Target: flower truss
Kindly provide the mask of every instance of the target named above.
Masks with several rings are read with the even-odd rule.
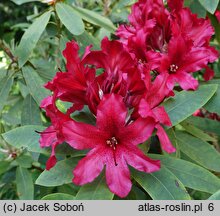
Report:
[[[51,126],[41,133],[40,147],[52,147],[52,152],[46,166],[48,170],[56,164],[55,147],[66,141],[72,148],[80,150],[89,149],[88,153],[77,165],[73,171],[73,183],[82,185],[93,181],[104,168],[108,187],[111,192],[121,197],[127,196],[132,187],[128,165],[140,171],[149,173],[160,170],[160,161],[151,159],[141,151],[138,145],[143,143],[149,139],[154,131],[160,141],[162,149],[171,154],[175,149],[165,131],[163,126],[173,126],[164,108],[161,104],[167,98],[174,95],[174,89],[177,85],[184,90],[197,90],[198,82],[191,74],[205,68],[204,79],[209,81],[215,73],[207,66],[218,58],[218,52],[208,44],[214,32],[209,20],[198,17],[187,8],[183,8],[183,0],[168,0],[168,7],[165,6],[162,0],[140,0],[133,5],[128,24],[119,26],[116,32],[118,40],[110,40],[106,37],[101,41],[101,50],[91,50],[91,46],[87,46],[82,57],[78,55],[79,47],[75,41],[68,42],[63,54],[66,59],[66,71],[58,72],[52,81],[48,82],[45,87],[54,93],[42,101],[41,107],[46,111],[46,115],[51,119]],[[97,120],[95,125],[76,121],[73,116],[74,112],[82,110],[86,105]],[[57,100],[72,103],[71,107],[65,113],[60,111],[56,105]]]

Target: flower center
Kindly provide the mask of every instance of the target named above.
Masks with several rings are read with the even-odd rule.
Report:
[[[177,65],[173,64],[171,64],[169,70],[171,73],[175,73],[178,69],[179,67]]]
[[[116,167],[118,165],[116,161],[116,153],[115,155],[116,150],[116,146],[118,143],[117,139],[114,137],[109,138],[111,139],[106,140],[106,144],[112,148],[113,148],[113,157],[115,165]]]
[[[106,144],[113,148],[113,150],[116,150],[116,146],[118,143],[117,139],[114,137],[112,137],[106,141]]]

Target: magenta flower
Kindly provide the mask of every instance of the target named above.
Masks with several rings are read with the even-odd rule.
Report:
[[[74,176],[73,181],[75,184],[82,185],[93,181],[98,176],[105,166],[106,177],[107,185],[111,191],[121,197],[125,197],[131,189],[130,173],[128,168],[128,164],[140,171],[146,172],[148,173],[156,171],[160,169],[160,162],[156,160],[153,160],[144,155],[137,145],[147,140],[150,136],[155,126],[155,122],[153,118],[149,117],[144,119],[140,118],[130,124],[126,123],[126,117],[128,113],[122,97],[120,95],[112,94],[104,96],[97,109],[97,117],[96,126],[72,121],[65,122],[63,125],[63,133],[66,141],[73,147],[80,150],[85,149],[91,149],[85,158],[81,159],[73,172]]]
[[[52,149],[51,155],[46,164],[46,169],[48,170],[52,168],[56,164],[57,160],[55,154],[55,150],[56,146],[64,142],[64,137],[62,131],[62,125],[65,121],[69,121],[70,120],[69,113],[65,114],[59,111],[55,105],[55,98],[51,96],[47,96],[41,103],[41,108],[45,109],[46,113],[46,114],[51,120],[52,125],[47,128],[42,132],[38,132],[42,135],[39,141],[40,143],[40,147],[44,148],[47,147],[51,147]]]

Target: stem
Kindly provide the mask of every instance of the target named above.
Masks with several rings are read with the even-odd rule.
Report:
[[[4,43],[0,38],[0,48],[5,52],[7,56],[11,59],[12,63],[17,63],[18,59],[17,61],[17,57],[14,56],[11,51]]]

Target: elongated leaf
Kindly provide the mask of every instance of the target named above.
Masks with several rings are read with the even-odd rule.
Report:
[[[75,197],[69,194],[61,193],[53,193],[55,194],[50,194],[45,196],[42,198],[40,199],[43,200],[74,200],[75,198]]]
[[[32,200],[34,195],[34,188],[33,181],[31,175],[28,170],[19,166],[18,168],[17,166],[16,175],[17,193],[18,193],[19,199],[24,200]]]
[[[12,0],[15,4],[20,5],[26,3],[39,1],[41,0]]]
[[[0,175],[6,172],[10,165],[10,162],[6,161],[0,161]]]
[[[77,163],[79,159],[74,157],[75,158],[70,158],[65,160],[59,161],[53,168],[48,171],[46,170],[40,174],[35,183],[39,185],[46,186],[59,186],[65,184],[71,183],[72,181],[73,176],[72,172]]]
[[[24,154],[20,155],[20,156],[16,158],[16,161],[19,165],[20,166],[24,168],[30,168],[32,165],[33,160],[31,156],[27,154]]]
[[[199,18],[200,17],[205,18],[206,16],[206,9],[200,4],[199,0],[193,0],[190,4],[189,6],[192,12],[197,14]]]
[[[218,172],[220,172],[220,165],[219,167],[220,161],[220,153],[215,150],[213,146],[212,146],[208,143],[190,135],[184,132],[177,132],[176,135],[181,151],[193,160],[195,161],[204,167],[211,170]]]
[[[218,191],[208,198],[208,200],[220,200],[220,190]]]
[[[6,142],[13,146],[17,148],[24,147],[22,148],[26,148],[30,151],[35,152],[45,152],[45,150],[41,149],[39,143],[39,138],[40,138],[39,134],[34,131],[38,130],[36,131],[42,131],[46,128],[42,126],[38,126],[30,125],[28,126],[24,126],[13,129],[3,134],[2,135]]]
[[[36,45],[46,27],[46,26],[49,21],[51,15],[51,11],[49,11],[43,14],[35,20],[33,24],[27,29],[21,39],[21,41],[19,45],[16,50],[16,54],[18,57],[19,66],[22,67],[27,61],[29,57]]]
[[[210,119],[197,117],[192,116],[188,118],[187,117],[186,122],[194,125],[204,131],[211,132],[209,133],[214,133],[219,136],[220,136],[220,122],[213,120]]]
[[[185,186],[196,190],[203,191],[209,193],[215,193],[216,191],[220,189],[220,179],[210,172],[202,167],[199,166],[195,164],[184,160],[171,157],[167,156],[151,154],[150,157],[161,160],[162,164],[172,172],[184,185]]]
[[[212,98],[210,100],[205,106],[204,108],[208,110],[210,112],[214,112],[220,114],[220,79],[216,79],[218,80],[212,80],[208,83],[217,84],[218,84],[218,88],[216,92]]]
[[[24,101],[23,105],[23,109],[21,117],[21,121],[22,125],[39,125],[43,124],[41,122],[40,111],[38,106],[34,100],[31,95],[27,95]]]
[[[33,68],[29,66],[24,66],[22,70],[23,74],[24,77],[28,88],[30,93],[34,99],[37,103],[39,105],[44,98],[49,95],[49,91],[47,90],[43,87],[44,83],[42,79],[41,79],[37,73]]]
[[[96,180],[91,183],[85,185],[81,187],[79,191],[76,196],[76,200],[112,200],[114,195],[109,190],[106,184],[105,176],[104,175],[100,175]]]
[[[10,77],[7,76],[3,78],[0,82],[0,112],[1,112],[5,104],[9,94],[11,87],[13,83],[13,79]]]
[[[215,11],[218,5],[219,1],[220,0],[199,0],[199,1],[204,8],[211,13],[214,14]]]
[[[174,98],[170,98],[165,102],[163,104],[172,122],[173,127],[191,115],[198,109],[200,108],[207,103],[209,99],[213,96],[217,89],[217,85],[215,84],[209,84],[211,85],[206,85],[200,86],[198,90],[196,91],[182,91],[176,94]]]
[[[147,174],[147,173],[137,171],[132,168],[132,175],[133,177],[143,188],[154,200],[187,200],[191,199],[183,184],[180,181],[173,173],[163,166],[159,171],[152,173]]]
[[[56,6],[56,11],[59,18],[66,28],[74,35],[79,35],[83,33],[85,29],[84,28],[84,24],[82,20],[78,14],[76,13],[72,7],[64,3],[57,3]]]
[[[99,14],[95,12],[84,8],[73,6],[74,10],[80,15],[82,19],[86,20],[86,21],[99,26],[104,28],[111,32],[113,32],[117,29],[116,28],[112,22],[108,18],[104,17]]]
[[[213,142],[217,140],[215,139],[203,131],[193,125],[188,123],[185,121],[181,123],[181,124],[187,132],[198,138],[203,140],[204,141],[211,141]]]

